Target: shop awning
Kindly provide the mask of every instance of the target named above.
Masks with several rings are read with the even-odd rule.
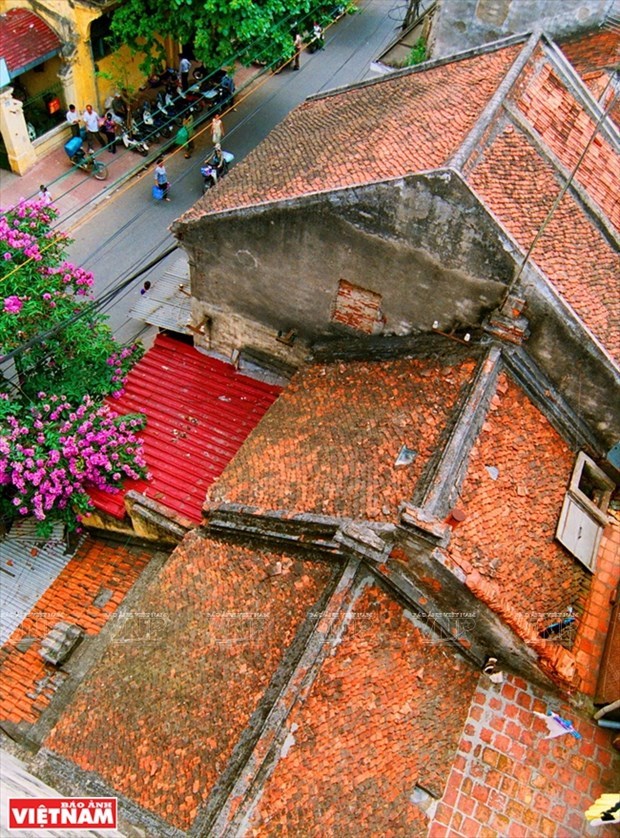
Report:
[[[61,43],[58,37],[50,27],[39,17],[26,9],[13,9],[0,16],[0,48],[7,65],[11,80],[55,55],[61,50]]]

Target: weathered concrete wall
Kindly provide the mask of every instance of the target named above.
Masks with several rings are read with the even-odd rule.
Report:
[[[190,223],[177,223],[173,229],[190,256],[194,316],[210,318],[211,347],[227,354],[250,346],[297,366],[308,348],[318,341],[429,333],[436,321],[441,332],[459,325],[474,331],[500,302],[523,255],[455,172],[450,170],[314,196],[280,204],[209,216]],[[610,395],[620,384],[617,370],[535,268],[526,270],[514,292],[526,299],[530,334],[523,348],[586,424],[597,441],[596,455],[602,455],[620,438],[620,416]],[[340,279],[380,296],[376,322],[364,333],[332,319]],[[297,330],[298,338],[293,348],[276,342],[277,331]],[[353,299],[353,316],[373,308]]]
[[[535,272],[526,271],[516,292],[527,298],[528,306],[525,313],[529,322],[530,336],[524,345],[525,351],[531,356],[579,417],[583,419],[599,442],[598,454],[603,455],[620,437],[620,413],[618,406],[617,394],[620,390],[620,373],[598,345],[591,339],[569,309],[565,307],[548,285],[537,278]]]
[[[557,38],[595,27],[602,22],[606,14],[612,10],[615,0],[438,0],[430,37],[431,53],[432,58],[438,58],[471,48],[511,35],[542,28],[550,35]]]
[[[513,261],[499,237],[496,226],[458,176],[445,172],[322,195],[264,209],[251,209],[232,215],[208,216],[190,226],[177,224],[175,231],[190,254],[192,294],[210,317],[219,348],[228,351],[241,346],[220,346],[226,334],[267,349],[274,347],[273,333],[294,327],[305,344],[325,335],[355,334],[346,326],[331,320],[341,279],[381,296],[381,319],[375,331],[387,334],[406,334],[431,328],[434,320],[445,330],[459,322],[465,325],[478,323],[485,312],[495,308],[513,273]],[[238,315],[248,319],[246,335],[240,333]],[[229,329],[217,325],[221,318],[231,322]]]

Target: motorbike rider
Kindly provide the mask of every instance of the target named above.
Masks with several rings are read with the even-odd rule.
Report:
[[[204,165],[209,166],[213,169],[213,175],[214,183],[217,183],[218,177],[221,177],[224,172],[226,163],[222,151],[221,146],[218,142],[214,148],[213,152],[211,154],[205,161]]]
[[[313,22],[313,39],[312,43],[313,51],[318,51],[323,49],[324,45],[323,28],[318,22]]]

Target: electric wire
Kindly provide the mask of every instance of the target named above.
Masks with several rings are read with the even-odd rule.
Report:
[[[312,9],[301,17],[291,12],[275,21],[271,31],[276,31],[289,23],[307,23],[316,13],[316,9]],[[242,56],[251,49],[251,45],[239,50],[227,59],[217,68],[209,72],[200,82],[201,86],[207,81],[235,62],[240,61]],[[256,53],[248,57],[245,62],[248,66],[253,63],[262,63],[262,56],[270,49],[269,36],[265,36],[265,45]],[[188,102],[185,108],[172,116],[162,127],[168,126],[172,127],[187,114],[191,112],[194,106],[192,102]],[[48,184],[48,188],[62,182],[75,173],[79,171],[79,167],[73,165],[70,169],[60,175]],[[82,185],[83,181],[81,179],[60,194],[57,199],[68,195]],[[152,132],[145,136],[145,141],[153,140],[156,135],[160,133],[161,129],[154,128]],[[83,210],[84,204],[72,212],[64,215],[63,223],[74,214]],[[96,158],[110,146],[108,144],[92,155]],[[133,153],[130,148],[124,148],[119,157]],[[100,194],[86,201],[86,205],[100,199]],[[114,187],[114,182],[103,189],[104,193]],[[142,168],[143,164],[137,164],[135,168],[137,172]],[[25,199],[28,200],[33,199],[37,193],[33,193]],[[270,69],[272,65],[266,65],[266,70]],[[272,64],[279,63],[275,60]],[[208,118],[209,112],[204,117]],[[0,212],[0,217],[5,213]],[[169,143],[174,142],[170,138]],[[214,113],[216,108],[211,109]]]
[[[559,191],[546,216],[541,223],[528,248],[516,274],[504,293],[503,302],[507,300],[523,273],[531,257],[532,253],[553,217],[561,201],[572,184],[575,177],[601,126],[618,99],[617,91],[610,99],[597,120],[590,136],[564,184]],[[603,93],[601,98],[605,95],[612,82],[612,78],[610,78]]]
[[[125,230],[126,230],[147,212],[151,209],[147,206],[138,212],[131,218],[124,222],[124,224],[113,232],[108,239],[101,242],[94,254],[102,250],[108,245]],[[243,123],[252,118],[258,111],[266,106],[277,94],[276,91],[272,96],[252,111],[236,126],[229,132],[229,136],[233,134],[242,127]],[[257,89],[257,85],[252,85],[252,90],[247,92],[245,96],[236,95],[237,105],[242,102],[252,93]],[[208,130],[210,126],[208,124],[203,128],[194,133],[194,138],[200,136]],[[12,275],[17,270],[22,269],[27,262],[15,267],[15,269],[3,277],[5,279]],[[167,155],[168,160],[182,149],[178,148]],[[184,174],[172,183],[180,182],[186,175],[190,173],[188,169]],[[340,69],[344,64],[332,73],[332,78]],[[232,108],[228,108],[223,114],[229,113]],[[65,216],[59,224],[67,221]],[[268,80],[268,77],[263,79],[263,83]],[[245,87],[240,89],[239,94],[245,89]],[[138,168],[144,168],[141,164]],[[293,59],[288,59],[287,63]],[[213,112],[218,109],[214,108]],[[131,186],[135,185],[132,182]],[[49,246],[54,243],[51,242]]]
[[[150,270],[154,266],[150,264],[117,283],[110,291],[105,293],[97,300],[83,310],[81,316],[86,317],[100,308],[105,312],[105,306],[113,301],[116,295],[142,275],[146,270]],[[37,343],[37,339],[41,342],[62,329],[64,323],[67,327],[80,318],[76,315],[58,324],[51,330],[33,338],[3,356],[1,360],[10,360]],[[113,240],[145,213],[149,211],[151,207],[146,206],[111,235],[107,241],[108,245]],[[230,134],[234,133],[240,128],[242,124],[261,108],[265,107],[277,93],[275,91],[273,96],[264,102],[239,124],[231,130]],[[257,89],[256,84],[244,96],[237,96],[237,105],[243,101]],[[174,245],[162,254],[161,259],[180,247],[178,245]],[[204,128],[194,133],[194,137],[199,136],[211,127],[207,124]],[[191,170],[186,170],[173,184],[180,181],[191,173]],[[182,150],[178,148],[168,155],[168,159]],[[97,252],[106,245],[102,244],[97,248]],[[332,73],[332,78],[341,68],[341,67]],[[229,113],[232,108],[228,108],[223,114]],[[151,252],[158,246],[161,242],[154,245]],[[324,28],[329,28],[336,20]],[[266,82],[269,78],[264,78],[262,84]],[[40,363],[45,363],[43,358]],[[240,92],[245,89],[246,85]]]
[[[173,244],[163,252],[146,264],[124,278],[119,277],[113,287],[101,294],[81,315],[86,318],[96,312],[105,313],[106,309],[114,303],[121,294],[126,295],[134,281],[156,267],[161,261],[179,248],[179,244]],[[278,95],[279,91],[275,91],[272,95],[258,106],[230,131],[229,136],[242,128],[243,124]],[[135,215],[133,219],[125,223],[122,228],[110,237],[110,241],[124,229],[128,228],[137,218],[150,210],[148,206]],[[193,173],[191,169],[186,169],[173,183],[178,183]],[[138,262],[140,262],[162,244],[164,240],[154,244],[148,253],[141,256]],[[237,105],[249,97],[257,88],[256,84],[244,96],[237,99]],[[22,347],[16,347],[12,352],[5,357],[9,358],[20,353]],[[51,354],[43,357],[34,368],[38,367],[51,358]],[[348,59],[332,72],[331,77],[335,76],[348,61]],[[119,330],[132,319],[128,317],[121,324],[115,327]],[[135,342],[137,336],[134,335],[124,346]],[[195,136],[209,129],[208,123],[202,130],[194,135]],[[53,333],[62,330],[62,324],[58,324]],[[66,326],[80,318],[71,318],[70,322],[65,321]],[[264,84],[271,77],[265,77],[260,84]],[[178,147],[169,157],[182,150]],[[36,341],[39,336],[33,336],[32,343]],[[229,108],[225,113],[229,112],[233,108]],[[135,184],[131,183],[129,188]],[[140,330],[140,334],[145,330]],[[49,335],[45,335],[44,339]]]

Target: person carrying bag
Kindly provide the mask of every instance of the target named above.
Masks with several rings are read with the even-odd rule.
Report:
[[[155,200],[160,200],[171,201],[168,195],[169,189],[169,185],[167,177],[167,173],[164,164],[164,158],[160,157],[157,161],[154,175],[155,179],[155,183],[153,187],[152,193]]]
[[[193,142],[192,138],[193,128],[193,115],[189,114],[183,119],[183,123],[176,134],[175,143],[179,148],[183,148],[185,158],[190,158],[193,150]]]

